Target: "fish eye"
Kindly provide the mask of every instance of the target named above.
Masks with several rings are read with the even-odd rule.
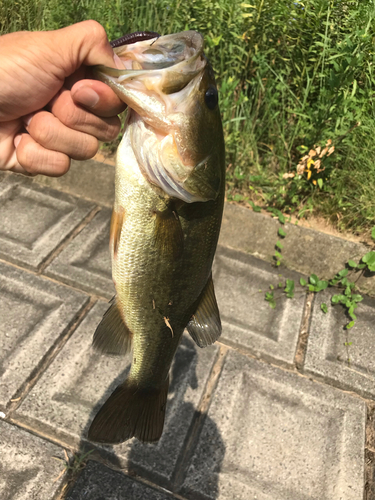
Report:
[[[206,90],[205,95],[205,102],[208,108],[211,110],[215,109],[218,103],[218,93],[217,88],[212,85]]]

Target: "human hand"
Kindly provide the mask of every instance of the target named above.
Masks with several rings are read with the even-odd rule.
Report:
[[[66,28],[49,32],[18,32],[0,36],[0,170],[9,170],[30,175],[42,174],[59,177],[68,171],[71,158],[81,160],[91,158],[98,150],[98,140],[111,141],[118,135],[120,128],[120,120],[116,115],[123,111],[125,106],[108,86],[101,82],[85,78],[89,76],[89,66],[101,64],[115,68],[114,55],[103,27],[95,21],[85,21]]]

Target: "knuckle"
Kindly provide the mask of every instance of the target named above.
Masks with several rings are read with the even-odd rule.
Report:
[[[98,149],[98,141],[95,136],[88,135],[87,134],[81,144],[81,146],[78,151],[79,151],[74,157],[74,159],[81,160],[89,159],[93,157],[96,153]]]
[[[79,129],[79,127],[82,123],[82,114],[83,114],[79,109],[75,108],[72,106],[67,106],[65,110],[64,115],[61,116],[61,119],[62,123],[72,129]]]
[[[115,117],[116,118],[103,120],[103,122],[101,125],[101,129],[97,136],[98,139],[101,140],[107,141],[108,140],[114,140],[117,136],[119,132],[121,127],[121,123],[119,119]]]
[[[17,157],[18,161],[23,168],[29,173],[35,173],[35,167],[38,154],[37,149],[34,143],[28,141],[21,143],[17,149]]]
[[[104,42],[108,41],[107,40],[107,35],[105,30],[103,26],[98,22],[94,20],[89,20],[85,21],[86,28],[89,36],[97,41],[100,40]]]
[[[58,97],[54,103],[51,109],[52,114],[62,123],[71,128],[77,128],[82,120],[82,110],[76,106],[71,97],[70,91],[63,91]]]
[[[29,174],[34,176],[38,174],[43,174],[56,177],[64,175],[70,169],[70,158],[64,154],[42,148],[33,142],[27,141],[17,152],[17,158],[20,164],[25,170]]]
[[[108,132],[106,138],[106,140],[110,140],[111,141],[116,139],[119,133],[119,127],[114,128],[113,126]]]
[[[91,136],[89,146],[88,144],[87,152],[88,158],[91,158],[97,153],[99,144],[97,138]]]
[[[66,174],[68,171],[70,167],[70,158],[65,155],[60,155],[56,156],[54,160],[54,175],[55,177],[59,177]]]
[[[45,116],[41,117],[35,116],[33,119],[32,127],[31,128],[30,133],[35,140],[42,145],[45,146],[49,145],[53,143],[55,138],[55,129],[53,121],[51,121],[50,117]]]

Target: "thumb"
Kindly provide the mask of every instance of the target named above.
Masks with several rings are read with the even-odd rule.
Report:
[[[56,55],[60,56],[61,61],[59,62],[67,77],[75,72],[81,65],[85,65],[89,66],[101,64],[116,68],[113,58],[114,54],[104,29],[99,23],[93,20],[81,22],[53,32],[55,47],[56,45]],[[57,59],[54,64],[58,63]]]

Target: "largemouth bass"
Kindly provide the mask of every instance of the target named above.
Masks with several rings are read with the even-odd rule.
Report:
[[[198,32],[188,31],[129,44],[129,39],[114,49],[125,69],[95,67],[96,77],[109,85],[129,107],[123,138],[117,152],[116,171],[116,195],[111,225],[110,246],[112,258],[112,274],[117,294],[94,334],[93,346],[102,353],[124,354],[132,348],[132,362],[129,376],[110,396],[92,422],[88,435],[89,440],[106,443],[120,443],[132,437],[148,442],[157,441],[162,434],[169,381],[169,370],[185,327],[199,347],[205,347],[216,341],[221,332],[221,324],[212,281],[211,270],[222,218],[225,181],[223,134],[213,71],[203,52],[203,38]]]

